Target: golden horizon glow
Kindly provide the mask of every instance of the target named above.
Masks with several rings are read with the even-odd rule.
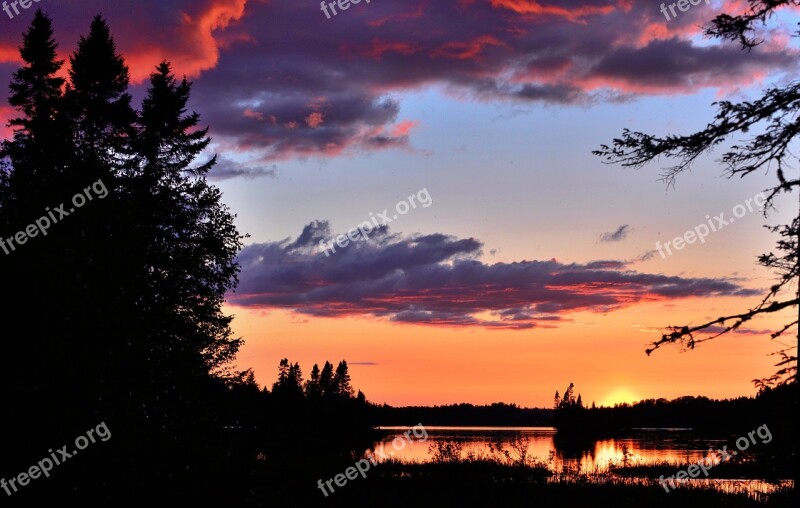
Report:
[[[631,404],[640,400],[642,400],[642,398],[634,394],[631,390],[626,387],[620,387],[608,394],[599,405],[603,406],[612,407],[615,405],[625,403]]]
[[[232,324],[235,334],[246,339],[237,359],[236,368],[253,368],[259,385],[270,387],[277,377],[278,362],[285,357],[300,364],[306,378],[314,363],[348,361],[354,388],[362,390],[371,402],[396,406],[423,405],[514,403],[523,407],[550,408],[556,389],[560,394],[571,381],[587,406],[649,399],[706,396],[717,399],[756,395],[751,380],[774,373],[774,344],[765,335],[737,333],[703,344],[691,352],[683,352],[677,347],[665,347],[649,356],[643,352],[649,342],[657,338],[659,328],[676,317],[693,322],[740,308],[742,298],[729,297],[703,301],[691,298],[672,302],[648,302],[605,314],[582,312],[569,315],[572,320],[558,328],[518,331],[398,324],[377,318],[352,316],[335,318],[304,316],[284,310],[263,310],[232,307],[225,309],[236,316]],[[772,329],[781,319],[774,315],[770,319],[758,318],[749,324],[755,329]]]

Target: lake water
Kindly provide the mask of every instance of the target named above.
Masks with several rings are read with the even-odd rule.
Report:
[[[629,437],[594,441],[589,447],[568,449],[558,448],[555,441],[556,430],[551,427],[425,427],[429,438],[424,442],[416,440],[414,433],[410,434],[411,442],[402,439],[394,441],[395,437],[402,435],[409,427],[380,427],[383,436],[378,445],[383,444],[385,452],[401,460],[413,462],[422,462],[430,460],[429,445],[438,441],[453,441],[461,444],[463,453],[473,452],[477,454],[488,453],[491,444],[510,451],[513,457],[515,453],[511,446],[515,440],[528,439],[528,455],[546,462],[552,453],[554,466],[559,470],[565,465],[578,468],[585,472],[602,472],[607,470],[610,463],[623,463],[626,449],[629,460],[649,463],[662,461],[681,462],[701,460],[709,454],[709,447],[718,448],[728,443],[723,440],[700,439],[692,437],[692,432],[684,429],[666,429],[638,430]]]
[[[460,444],[462,457],[471,452],[479,457],[492,453],[492,449],[507,450],[513,459],[518,457],[519,442],[527,444],[527,456],[545,462],[552,471],[560,472],[566,468],[596,475],[608,472],[610,464],[623,464],[626,460],[632,464],[648,464],[666,461],[677,463],[695,462],[703,459],[717,457],[716,450],[726,445],[732,449],[732,443],[723,439],[712,439],[695,436],[690,429],[638,429],[621,438],[596,440],[580,444],[560,443],[556,436],[556,430],[551,427],[433,427],[425,426],[428,438],[417,438],[412,432],[407,440],[403,435],[411,427],[380,427],[381,437],[375,446],[389,456],[405,462],[427,462],[433,458],[428,446],[438,442],[454,442]],[[695,484],[708,484],[727,492],[746,492],[756,497],[773,491],[777,485],[759,480],[716,480],[701,478],[688,481]],[[625,480],[631,483],[652,483],[652,480],[632,478]]]

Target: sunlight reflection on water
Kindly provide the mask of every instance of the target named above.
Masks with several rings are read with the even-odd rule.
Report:
[[[708,449],[715,450],[728,443],[723,439],[700,438],[694,435],[690,429],[638,429],[628,437],[598,440],[579,446],[571,446],[567,449],[559,448],[556,442],[556,430],[551,427],[465,427],[425,426],[429,438],[425,441],[413,440],[400,447],[393,444],[394,439],[411,427],[379,427],[382,436],[375,446],[379,450],[382,445],[386,454],[401,461],[420,463],[431,460],[430,445],[437,442],[454,441],[462,445],[462,456],[471,452],[479,456],[490,456],[490,444],[509,452],[512,458],[516,458],[516,454],[511,445],[516,439],[528,439],[527,456],[548,463],[549,469],[559,472],[566,468],[595,476],[597,481],[606,481],[610,479],[619,484],[658,484],[657,480],[642,478],[622,478],[607,474],[611,464],[621,465],[627,461],[632,464],[649,464],[665,462],[688,463],[715,456]],[[776,483],[759,480],[725,479],[698,479],[685,480],[684,486],[710,486],[725,493],[746,493],[758,499],[782,486],[792,486],[792,481]],[[564,477],[554,476],[550,481],[567,481]]]

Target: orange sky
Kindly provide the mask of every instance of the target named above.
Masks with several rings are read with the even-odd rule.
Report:
[[[313,364],[348,359],[355,387],[364,391],[370,401],[395,405],[426,405],[465,402],[480,404],[503,401],[529,407],[549,407],[555,390],[562,392],[568,383],[573,381],[587,403],[609,404],[626,399],[696,395],[728,397],[754,393],[751,379],[772,374],[774,358],[767,356],[775,346],[762,336],[738,334],[707,343],[691,352],[681,353],[675,348],[666,348],[648,357],[644,352],[646,342],[656,336],[648,325],[673,323],[697,315],[695,322],[708,314],[739,310],[742,299],[730,298],[717,300],[711,307],[701,300],[646,304],[607,315],[580,313],[571,316],[576,322],[558,329],[519,331],[432,328],[428,326],[389,323],[367,318],[311,318],[282,311],[264,312],[235,308],[234,330],[248,341],[239,355],[238,366],[254,368],[259,383],[273,383],[279,360],[285,356],[300,363],[306,375]],[[755,322],[758,327],[768,324],[766,319]],[[358,365],[365,361],[376,365]]]

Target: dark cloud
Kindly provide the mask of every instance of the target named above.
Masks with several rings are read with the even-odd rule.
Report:
[[[192,106],[200,112],[216,140],[228,150],[245,153],[250,164],[225,163],[212,174],[217,178],[270,173],[270,163],[288,158],[327,157],[387,149],[412,150],[411,135],[416,119],[403,117],[401,95],[434,87],[466,101],[504,101],[516,104],[585,104],[597,100],[622,100],[644,95],[693,93],[705,87],[727,90],[753,83],[776,72],[796,73],[799,54],[776,38],[748,53],[729,43],[699,43],[700,27],[718,13],[703,3],[667,23],[655,2],[646,0],[422,0],[362,2],[327,20],[316,1],[194,0],[85,0],[81,2],[49,2],[46,9],[54,18],[62,57],[72,50],[79,34],[85,33],[93,13],[104,12],[138,84],[142,82],[162,58],[173,61],[177,73],[196,78]],[[6,21],[7,30],[0,34],[0,75],[9,75],[16,65],[19,36],[30,16]]]
[[[775,330],[754,329],[744,328],[738,328],[740,329],[733,330],[729,333],[736,333],[740,334],[747,335],[770,336]],[[703,330],[702,329],[702,333],[711,334],[718,334],[724,332],[726,329],[726,327],[717,325],[713,325]]]
[[[330,225],[325,221],[315,221],[305,227],[298,238],[247,246],[238,257],[242,267],[239,288],[228,296],[229,303],[244,307],[289,309],[300,314],[332,317],[352,315],[371,315],[397,322],[456,327],[482,327],[496,329],[529,329],[535,327],[553,327],[568,319],[567,314],[578,311],[607,312],[642,302],[721,296],[750,296],[758,293],[728,279],[690,278],[643,273],[631,270],[628,263],[621,261],[600,261],[582,264],[565,264],[554,260],[488,264],[478,260],[483,245],[475,239],[460,239],[444,234],[402,236],[388,233],[351,244],[326,257],[319,243],[330,240]]]
[[[240,163],[224,157],[220,157],[215,165],[209,173],[208,178],[216,181],[223,180],[240,176],[248,178],[267,177],[275,177],[277,168],[274,164],[270,165],[259,164],[253,165]]]
[[[620,226],[613,232],[606,232],[600,235],[600,242],[618,242],[624,240],[631,231],[629,225],[625,224]]]
[[[231,32],[240,34],[215,69],[205,72],[197,87],[200,103],[214,109],[205,111],[214,133],[242,149],[258,152],[264,160],[337,155],[390,148],[411,149],[410,130],[399,126],[412,119],[404,118],[398,95],[435,86],[461,99],[517,103],[584,104],[596,99],[628,99],[641,95],[692,93],[703,87],[727,88],[755,82],[755,76],[796,69],[798,56],[782,48],[760,48],[750,54],[730,45],[698,45],[691,39],[699,34],[698,23],[712,19],[714,9],[694,9],[667,24],[657,6],[648,1],[578,0],[559,1],[499,0],[421,0],[413,1],[360,3],[327,20],[314,2],[249,3],[247,13]]]
[[[648,261],[654,257],[657,253],[657,251],[655,250],[650,250],[639,256],[633,261],[636,262],[643,262]]]

